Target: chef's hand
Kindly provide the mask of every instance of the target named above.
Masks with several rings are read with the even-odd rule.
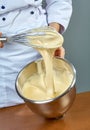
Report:
[[[1,41],[0,44],[0,48],[3,48],[4,45]],[[0,36],[1,38],[2,34],[0,31]]]
[[[54,55],[56,56],[60,56],[58,57],[64,58],[65,54],[65,49],[62,47],[61,47],[57,49],[56,50]],[[61,29],[61,25],[57,23],[53,22],[54,23],[50,23],[49,26],[55,28],[57,32],[60,32]]]
[[[54,55],[56,56],[60,56],[58,57],[64,58],[65,56],[65,49],[62,47],[61,47],[57,49],[56,50]]]

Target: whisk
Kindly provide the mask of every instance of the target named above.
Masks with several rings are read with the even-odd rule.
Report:
[[[60,39],[58,40],[62,41],[63,38],[54,28],[50,27],[39,27],[41,28],[32,29],[25,32],[19,33],[21,34],[15,34],[17,35],[12,34],[12,36],[9,36],[7,37],[3,35],[4,36],[0,37],[0,41],[6,43],[4,42],[15,43],[20,43],[20,44],[29,46],[41,48],[42,47],[42,43],[41,45],[40,42],[43,43],[43,39],[47,40],[48,41],[54,42],[55,44],[55,39],[53,39],[54,35]],[[39,44],[32,44],[35,39],[36,41],[36,38],[39,42]],[[54,47],[51,47],[51,45],[48,47],[52,48]],[[47,46],[43,46],[43,48],[45,47]]]
[[[0,42],[7,43],[5,42],[9,43],[7,42],[12,43],[12,42],[15,43],[20,43],[20,44],[29,46],[30,42],[30,38],[29,37],[29,41],[27,37],[30,36],[28,37],[33,36],[31,37],[36,36],[42,36],[46,34],[43,32],[26,32],[28,33],[23,33],[15,35],[9,36],[8,37],[3,35],[4,36],[0,37]]]

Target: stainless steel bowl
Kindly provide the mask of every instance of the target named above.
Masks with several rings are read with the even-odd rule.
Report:
[[[54,59],[61,63],[65,63],[63,64],[68,67],[68,69],[72,72],[73,76],[73,79],[71,84],[64,93],[54,98],[47,100],[39,100],[39,101],[28,99],[22,95],[22,88],[24,83],[29,76],[36,72],[37,72],[37,64],[36,66],[37,62],[36,61],[29,64],[24,67],[19,73],[16,79],[16,86],[15,84],[17,92],[22,99],[24,100],[27,105],[33,112],[42,116],[46,118],[57,118],[63,116],[69,109],[72,105],[76,95],[76,89],[75,85],[76,79],[76,72],[74,67],[68,60],[59,58],[56,58]],[[43,60],[41,59],[38,60],[41,61],[41,62],[43,66]]]

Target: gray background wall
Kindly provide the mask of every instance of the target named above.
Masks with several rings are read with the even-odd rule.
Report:
[[[90,54],[90,0],[73,0],[73,11],[71,20],[69,25],[67,31],[63,34],[65,39],[64,46],[66,50],[66,57],[69,61],[73,63],[76,69],[77,73],[77,79],[76,84],[77,88],[77,92],[90,91],[90,56],[89,58]]]

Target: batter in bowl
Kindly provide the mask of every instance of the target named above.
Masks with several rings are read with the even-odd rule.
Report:
[[[73,75],[72,74],[64,64],[61,64],[55,60],[54,53],[57,48],[61,46],[62,46],[63,42],[63,37],[58,32],[51,28],[46,28],[42,29],[43,28],[35,30],[34,29],[35,33],[37,31],[39,35],[32,36],[28,36],[27,38],[30,42],[30,46],[31,45],[36,49],[37,49],[42,56],[44,61],[45,67],[43,70],[40,60],[38,63],[37,61],[37,73],[35,73],[27,79],[22,88],[22,93],[26,98],[34,100],[45,100],[53,98],[63,93],[70,85],[72,81],[73,77]],[[58,68],[59,65],[59,70]]]

